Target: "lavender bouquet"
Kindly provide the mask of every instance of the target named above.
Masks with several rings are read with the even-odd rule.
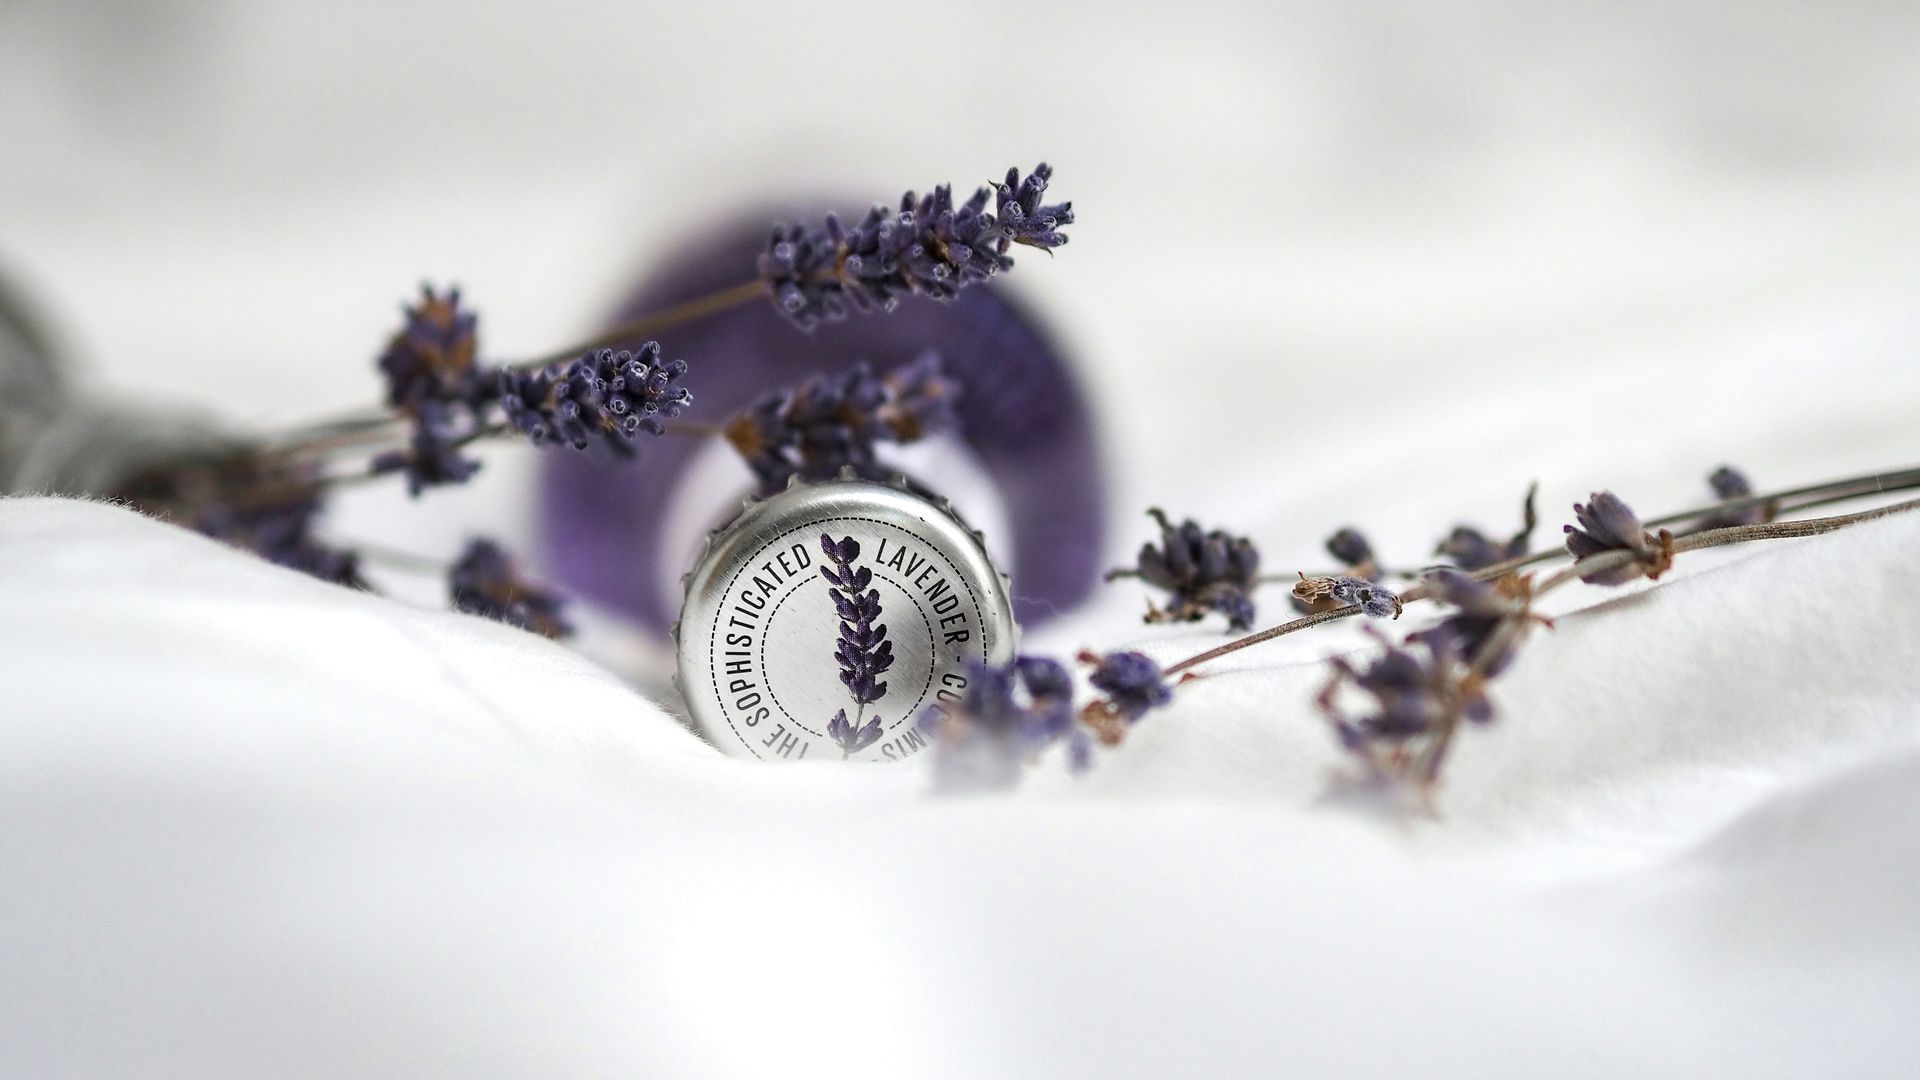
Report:
[[[514,440],[541,450],[579,453],[616,466],[643,467],[644,445],[655,438],[722,436],[747,464],[762,495],[797,477],[882,476],[876,445],[915,442],[951,429],[960,389],[934,350],[883,374],[862,363],[791,386],[770,388],[738,415],[710,422],[694,418],[690,366],[650,337],[756,299],[768,301],[799,332],[858,315],[881,315],[912,295],[946,302],[1014,267],[1014,247],[1051,251],[1067,243],[1072,204],[1045,200],[1052,171],[1043,163],[1024,175],[1016,168],[957,203],[949,186],[875,207],[849,224],[830,214],[816,224],[778,224],[740,283],[627,321],[588,341],[528,360],[489,360],[481,347],[478,317],[458,291],[425,285],[374,364],[382,384],[381,407],[269,435],[228,440],[146,460],[94,494],[106,494],[332,584],[369,589],[365,560],[386,559],[417,568],[422,560],[364,545],[323,540],[316,529],[331,491],[350,485],[394,480],[418,498],[435,489],[472,482],[483,471],[476,444]],[[479,538],[445,574],[454,607],[556,638],[572,632],[558,595],[518,578],[514,562],[496,543]]]

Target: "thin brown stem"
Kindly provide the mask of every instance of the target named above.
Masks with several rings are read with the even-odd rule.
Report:
[[[1644,524],[1653,528],[1774,504],[1777,513],[1784,514],[1859,498],[1920,488],[1920,467],[1867,474],[1718,502],[1649,520]],[[1563,548],[1556,547],[1495,564],[1473,573],[1478,580],[1491,580],[1509,572],[1567,556]]]
[[[449,572],[451,564],[444,560],[432,558],[415,553],[362,542],[354,542],[352,551],[368,560],[392,569],[429,576],[444,576]]]
[[[1717,528],[1674,539],[1673,550],[1678,553],[1751,541],[1819,535],[1862,522],[1920,508],[1920,498],[1857,513],[1796,521],[1780,521]],[[1357,604],[1306,616],[1227,642],[1166,667],[1168,677],[1240,650],[1313,626],[1361,613]],[[1639,558],[1633,551],[1603,552],[1565,567],[1534,587],[1534,597],[1579,577],[1630,564]],[[1471,575],[1480,580],[1490,580],[1522,567],[1568,554],[1563,550],[1554,550],[1488,567]],[[1427,598],[1430,591],[1423,583],[1398,594],[1403,604]],[[1900,489],[1889,485],[1858,490],[1846,495],[1823,496],[1831,499],[1860,497]],[[1713,509],[1655,519],[1668,522],[1712,514]],[[1784,496],[1778,494],[1746,500],[1745,505],[1758,505]],[[1920,487],[1920,470],[1910,470],[1916,477],[1902,487]],[[1823,486],[1800,491],[1825,491]]]
[[[394,411],[384,408],[376,408],[328,418],[299,425],[267,436],[265,440],[269,448],[276,449],[286,445],[303,446],[315,441],[349,435],[374,428],[379,428],[397,422],[400,418]]]
[[[266,450],[267,454],[290,460],[304,455],[325,456],[343,451],[390,447],[403,441],[401,427],[405,418],[398,415],[389,415],[376,423],[368,422],[329,434],[311,437],[302,441],[271,445]]]
[[[1920,508],[1920,498],[1856,513],[1795,521],[1778,521],[1718,528],[1674,539],[1672,549],[1675,554],[1715,547],[1760,540],[1806,537],[1827,533],[1856,524]],[[1558,571],[1535,586],[1532,594],[1536,597],[1575,579],[1634,563],[1638,557],[1633,551],[1617,550],[1590,556]]]
[[[544,356],[503,365],[521,369],[535,369],[571,359],[591,350],[647,338],[665,330],[741,305],[766,295],[765,283],[756,279],[685,301],[612,328],[592,338]],[[313,422],[264,438],[264,452],[291,459],[303,455],[322,454],[394,443],[396,430],[407,419],[394,411],[372,410]]]
[[[1752,541],[1819,535],[1859,523],[1920,508],[1920,498],[1859,513],[1788,522],[1772,522],[1716,528],[1673,540],[1671,551],[1678,553]],[[1536,617],[1524,609],[1502,621],[1471,658],[1461,686],[1477,688],[1494,662]],[[1633,564],[1641,557],[1633,551],[1608,551],[1582,559],[1544,579],[1531,589],[1529,602],[1554,589],[1582,577]],[[1420,751],[1413,775],[1431,784],[1460,724],[1462,712],[1457,703],[1446,711]]]
[[[695,298],[614,327],[585,341],[543,356],[506,365],[522,369],[532,369],[571,359],[584,352],[649,338],[661,331],[739,306],[767,295],[767,285],[757,278],[740,284]]]

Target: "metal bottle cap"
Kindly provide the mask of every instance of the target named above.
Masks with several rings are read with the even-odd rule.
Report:
[[[1016,632],[1006,580],[992,565],[981,540],[942,500],[932,501],[895,484],[846,479],[791,486],[780,494],[747,505],[739,517],[714,534],[688,581],[677,636],[679,685],[694,726],[713,743],[732,754],[770,760],[903,760],[927,745],[916,721],[929,706],[958,700],[967,680],[966,662],[1004,663],[1012,654]],[[821,572],[839,573],[841,564],[850,569],[841,588]],[[868,681],[860,678],[861,669],[879,668]]]

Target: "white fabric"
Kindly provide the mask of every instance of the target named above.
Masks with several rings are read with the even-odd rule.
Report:
[[[1563,618],[1497,689],[1503,719],[1463,740],[1448,780],[1445,821],[1406,831],[1314,801],[1339,758],[1307,704],[1324,641],[1222,665],[1078,785],[1048,767],[1016,799],[926,800],[918,770],[766,766],[723,759],[589,662],[516,630],[328,587],[104,504],[11,499],[0,505],[0,610],[9,697],[0,770],[4,855],[0,1069],[10,1075],[1269,1075],[1899,1075],[1915,1060],[1920,940],[1909,904],[1920,881],[1920,669],[1896,660],[1920,638],[1920,519],[1896,519],[1762,553]]]
[[[1402,829],[1318,801],[1339,758],[1308,700],[1351,626],[1298,636],[1226,662],[1077,783],[1046,767],[1014,798],[930,801],[915,770],[763,769],[718,758],[604,669],[513,630],[322,586],[101,504],[0,501],[0,1076],[1910,1076],[1920,1055],[1920,782],[1920,519],[1685,561],[1669,584],[1555,599],[1564,616],[1493,689],[1501,718],[1457,747],[1435,822]],[[49,1],[0,7],[0,229],[10,270],[47,295],[94,372],[89,392],[192,401],[245,421],[288,422],[361,405],[397,299],[422,275],[464,284],[492,351],[525,356],[577,335],[655,242],[768,185],[878,191],[1050,158],[1083,220],[1058,258],[1026,257],[1009,282],[1059,320],[1106,418],[1117,476],[1115,562],[1145,538],[1152,503],[1256,535],[1274,569],[1318,565],[1320,538],[1353,522],[1396,561],[1414,561],[1458,518],[1503,528],[1536,478],[1550,533],[1572,499],[1611,485],[1649,514],[1694,502],[1722,459],[1772,487],[1920,459],[1920,241],[1920,35],[1912,5],[1591,7],[1061,4],[619,7],[528,15],[517,7],[266,3],[95,8]],[[524,547],[530,454],[501,452],[473,486],[411,505],[395,490],[352,491],[327,522],[332,531],[435,554],[482,530]],[[1164,659],[1220,640],[1214,629],[1142,631],[1140,590],[1125,584],[1028,642],[1044,652],[1139,642]]]

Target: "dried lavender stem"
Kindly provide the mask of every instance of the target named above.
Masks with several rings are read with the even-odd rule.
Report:
[[[265,437],[269,449],[280,449],[282,445],[307,445],[316,441],[351,435],[398,422],[400,418],[388,408],[378,408],[307,423]]]
[[[1914,509],[1920,509],[1920,500],[1909,501],[1858,513],[1791,522],[1772,522],[1716,528],[1674,540],[1672,550],[1677,553],[1758,540],[1813,536]],[[1641,557],[1630,550],[1613,550],[1584,558],[1544,579],[1531,590],[1530,601],[1569,582],[1588,575],[1631,564]],[[1466,679],[1483,678],[1488,667],[1526,625],[1527,615],[1502,621],[1471,659]],[[1434,735],[1421,750],[1415,775],[1432,777],[1458,729],[1461,716],[1458,709],[1449,709],[1437,725]]]
[[[1503,620],[1480,646],[1471,658],[1461,685],[1472,685],[1472,681],[1485,679],[1487,672],[1527,624],[1527,615]],[[1422,746],[1413,775],[1430,778],[1437,777],[1440,761],[1450,748],[1451,740],[1458,730],[1462,716],[1462,710],[1457,703],[1443,713],[1433,737]],[[1544,586],[1534,591],[1535,596],[1546,590]]]
[[[354,552],[363,558],[397,570],[431,576],[443,576],[447,574],[451,565],[448,560],[432,558],[414,553],[356,541],[353,546]]]
[[[522,370],[539,368],[566,361],[589,351],[652,336],[659,331],[741,305],[766,295],[766,285],[756,279],[675,305],[611,329],[587,341],[540,358],[503,365]],[[396,436],[405,416],[384,409],[378,413],[366,412],[313,422],[288,432],[266,437],[266,452],[289,458],[365,447],[390,448],[398,444]]]
[[[327,488],[351,486],[383,479],[390,474],[361,470],[292,480],[279,479],[241,491],[224,504],[238,510],[267,508],[286,502],[312,497],[317,492]]]
[[[377,421],[365,420],[349,425],[343,424],[334,432],[266,447],[267,454],[289,460],[308,455],[321,456],[340,451],[387,448],[405,441],[402,427],[405,418],[396,414],[388,414]]]
[[[1826,533],[1860,523],[1920,508],[1920,498],[1857,513],[1796,521],[1772,522],[1724,527],[1677,538],[1673,543],[1673,552],[1678,553],[1758,540],[1807,537]],[[1639,557],[1632,551],[1620,550],[1607,552],[1580,560],[1550,576],[1535,586],[1532,594],[1536,597],[1573,579],[1600,571],[1633,563]]]
[[[1234,640],[1166,667],[1163,672],[1168,677],[1239,650],[1316,625],[1361,613],[1360,604],[1311,614]],[[1415,590],[1400,594],[1403,602],[1419,598],[1412,595]]]
[[[544,356],[505,365],[525,370],[538,368],[567,360],[589,351],[653,337],[660,331],[763,298],[767,295],[767,286],[763,280],[755,279],[683,302],[612,328],[588,340]]]
[[[1801,521],[1762,523],[1709,530],[1676,539],[1672,549],[1677,553],[1756,540],[1814,536],[1861,522],[1920,508],[1920,500],[1912,500],[1863,512]],[[1358,614],[1362,608],[1357,604],[1306,616],[1233,640],[1166,667],[1168,677],[1243,649],[1318,624]],[[1852,479],[1775,494],[1732,500],[1726,505],[1753,506],[1794,494],[1846,489],[1850,494],[1822,496],[1828,499],[1851,498],[1920,486],[1920,469],[1898,473]],[[1629,564],[1639,556],[1627,550],[1591,556],[1557,572],[1534,588],[1535,597],[1578,576]],[[1477,580],[1491,580],[1517,569],[1569,554],[1561,548],[1487,567],[1470,575]],[[1673,515],[1647,523],[1671,522],[1709,515],[1721,507],[1715,506]],[[1428,598],[1429,590],[1423,583],[1398,594],[1403,603]],[[1862,490],[1851,490],[1870,480],[1896,477],[1911,478],[1896,484],[1891,482]]]
[[[1905,469],[1876,473],[1722,501],[1703,509],[1671,515],[1646,522],[1648,526],[1656,528],[1689,519],[1722,512],[1743,510],[1777,501],[1783,502],[1782,510],[1803,509],[1841,500],[1920,487],[1920,466]],[[1817,500],[1801,502],[1789,507],[1784,502],[1802,496],[1817,496]]]

